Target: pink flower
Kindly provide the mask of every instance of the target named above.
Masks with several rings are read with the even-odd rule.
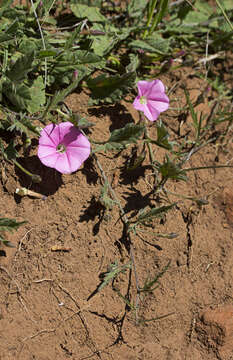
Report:
[[[139,94],[136,98],[133,103],[134,108],[138,110],[143,112],[146,117],[151,121],[156,121],[160,113],[168,109],[169,105],[169,99],[165,93],[165,88],[162,82],[163,81],[157,80],[150,81],[138,81],[137,85]]]
[[[42,131],[39,139],[38,156],[42,163],[47,166],[55,169],[60,172],[64,174],[68,174],[73,172],[77,170],[85,160],[89,157],[90,151],[90,143],[88,139],[81,133],[79,129],[75,127],[72,123],[68,122],[63,122],[58,125],[52,124],[47,125]]]

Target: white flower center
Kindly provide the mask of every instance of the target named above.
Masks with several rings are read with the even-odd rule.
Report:
[[[146,96],[141,96],[140,99],[140,103],[146,105],[147,104],[147,100]]]
[[[59,144],[56,149],[58,151],[56,152],[63,153],[66,151],[66,147],[62,144]]]

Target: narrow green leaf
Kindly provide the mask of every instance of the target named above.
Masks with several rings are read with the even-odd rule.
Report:
[[[170,265],[171,261],[170,259],[166,266],[162,269],[160,273],[159,273],[150,281],[146,281],[143,287],[140,291],[141,292],[148,292],[148,291],[152,292],[155,288],[152,288],[154,284],[158,282],[158,281],[165,273],[168,269]],[[159,285],[156,287],[157,288]]]
[[[151,34],[156,30],[158,25],[161,21],[165,15],[166,11],[167,11],[168,1],[169,0],[162,0],[159,2],[159,6],[157,14],[154,17],[151,28],[149,32],[149,34]]]
[[[26,221],[18,222],[14,219],[4,218],[0,218],[0,231],[6,231],[13,232],[13,231],[18,229],[21,225],[26,223]]]
[[[80,23],[67,39],[64,47],[64,50],[66,50],[70,49],[73,45],[74,41],[78,41],[80,32],[82,27],[82,23]]]
[[[101,283],[98,287],[98,292],[103,289],[106,285],[108,285],[110,281],[111,281],[118,276],[118,275],[126,270],[131,268],[131,264],[127,264],[120,266],[118,264],[116,260],[115,262],[109,265],[108,270],[107,272],[102,274],[102,281]]]
[[[158,208],[153,208],[147,212],[140,215],[138,217],[134,223],[141,223],[149,220],[153,218],[154,217],[160,217],[165,213],[174,207],[177,203],[173,203],[173,204],[166,206],[162,206]]]
[[[40,50],[37,56],[38,58],[43,59],[49,57],[53,57],[57,56],[58,52],[59,51],[53,50]]]
[[[184,90],[186,98],[187,103],[189,107],[190,112],[193,122],[195,129],[199,128],[198,127],[198,122],[197,115],[195,111],[192,103],[190,99],[190,97],[188,92],[184,87]]]

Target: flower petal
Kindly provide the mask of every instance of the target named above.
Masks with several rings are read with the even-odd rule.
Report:
[[[71,122],[65,122],[58,125],[51,124],[45,127],[41,133],[41,137],[39,141],[38,156],[43,164],[50,167],[54,168],[61,173],[66,174],[76,171],[87,158],[90,154],[90,143],[88,139],[81,133],[79,129],[75,127]],[[57,147],[62,144],[65,148],[65,152],[58,152]]]
[[[155,99],[157,100],[149,100],[147,105],[151,107],[152,108],[156,109],[159,113],[165,111],[169,108],[169,101],[167,102],[168,101],[163,101],[159,100]]]
[[[54,168],[58,171],[63,174],[69,174],[75,170],[72,170],[72,167],[70,163],[69,158],[66,152],[63,153],[59,153],[55,164],[54,163]]]
[[[85,160],[89,157],[90,153],[90,148],[79,148],[75,147],[77,148],[68,149],[66,153],[70,163],[72,170],[72,172],[77,170]]]
[[[151,91],[151,87],[153,86],[153,80],[152,82],[141,80],[143,81],[138,81],[138,83],[137,84],[139,97],[143,96],[147,96]]]
[[[90,142],[76,127],[72,126],[69,131],[65,136],[62,142],[66,147],[66,151],[59,155],[61,155],[56,162],[55,169],[60,172],[64,174],[75,172],[90,155]],[[72,139],[77,138],[74,140]]]
[[[160,115],[160,111],[156,108],[154,108],[149,104],[148,103],[147,110],[145,113],[145,115],[150,121],[154,121],[157,120],[158,116]]]
[[[46,145],[40,145],[38,149],[38,156],[41,160],[42,159],[45,157],[53,155],[56,155],[56,149],[57,148]]]
[[[158,112],[154,109],[150,107],[147,105],[146,107],[145,105],[144,111],[144,115],[149,119],[147,120],[154,121],[155,121],[159,115],[159,112]]]
[[[50,124],[46,126],[41,132],[39,140],[39,145],[46,145],[51,146],[56,148],[60,141],[60,137],[59,126],[54,124]]]
[[[81,132],[70,122],[63,122],[59,124],[60,138],[60,142],[66,146],[71,142],[77,139],[77,135]]]
[[[160,93],[165,93],[165,87],[161,80],[156,79],[151,82],[150,93],[148,96],[150,98],[152,94],[152,98],[153,96],[153,94]]]
[[[38,149],[38,156],[40,160],[44,165],[49,167],[54,168],[56,162],[59,155],[56,151],[56,148],[54,147],[44,145],[40,145]]]

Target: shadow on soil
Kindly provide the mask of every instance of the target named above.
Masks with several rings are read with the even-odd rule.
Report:
[[[98,118],[102,116],[109,116],[110,119],[112,123],[112,125],[110,125],[110,131],[112,132],[113,130],[122,128],[128,123],[132,123],[133,119],[126,108],[121,104],[114,104],[116,105],[108,106],[101,106],[97,108],[92,108],[88,110],[89,114]]]
[[[33,174],[39,175],[43,180],[39,183],[32,183],[31,177],[22,172],[16,165],[15,167],[15,172],[17,176],[21,186],[22,186],[46,196],[53,195],[63,183],[62,180],[61,174],[55,170],[45,166],[42,164],[37,156],[32,156],[28,157],[19,157],[17,160],[24,168]]]

